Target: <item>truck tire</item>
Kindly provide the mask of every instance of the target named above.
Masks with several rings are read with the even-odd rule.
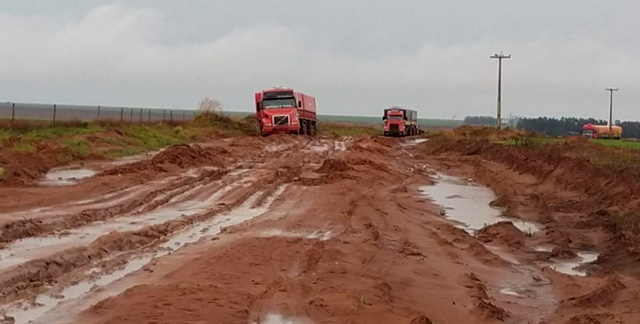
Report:
[[[311,137],[315,137],[317,136],[317,132],[316,123],[315,121],[313,122],[311,122],[311,126],[310,128],[309,135],[313,136]]]
[[[299,126],[300,125],[299,135],[306,135],[307,131],[307,124],[306,120],[300,120]]]

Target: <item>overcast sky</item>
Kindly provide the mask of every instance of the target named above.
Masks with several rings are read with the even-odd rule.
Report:
[[[406,0],[402,1],[350,0],[305,1],[301,0],[149,0],[127,1],[72,0],[12,1],[0,1],[0,101],[125,105],[195,108],[202,97],[218,98],[228,110],[252,111],[254,91],[273,86],[290,86],[317,97],[319,113],[327,114],[378,116],[386,106],[399,105],[417,109],[420,117],[461,118],[467,115],[495,115],[497,80],[497,62],[488,56],[501,51],[513,55],[503,66],[503,115],[530,116],[589,116],[608,119],[608,94],[604,87],[620,87],[615,96],[614,119],[640,120],[636,103],[640,98],[640,1],[634,0],[481,0]]]

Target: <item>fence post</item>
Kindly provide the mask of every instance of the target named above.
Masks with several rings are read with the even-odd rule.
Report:
[[[124,109],[125,108],[121,107],[120,122],[122,123],[123,121],[123,117]]]
[[[134,121],[133,120],[133,108],[130,108],[130,122]]]
[[[185,121],[186,112],[184,110],[183,112],[183,116],[182,120]]]
[[[151,123],[151,109],[148,109],[148,122]]]
[[[12,116],[11,120],[12,122],[15,121],[15,103],[12,103]]]
[[[53,114],[52,125],[55,125],[56,119],[57,110],[57,106],[55,103],[53,106]]]
[[[139,122],[142,123],[142,120],[143,110],[141,107],[139,117]]]
[[[97,120],[99,123],[100,119],[101,107],[99,104],[97,114]]]
[[[163,122],[167,121],[166,120],[166,111],[167,110],[163,109]]]
[[[172,118],[173,112],[173,110],[170,110],[170,121],[173,122],[173,116]]]

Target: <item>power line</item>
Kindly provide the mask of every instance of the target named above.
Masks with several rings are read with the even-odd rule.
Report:
[[[501,52],[502,53],[492,55],[490,58],[497,58],[499,62],[498,73],[498,87],[497,108],[497,128],[500,129],[501,127],[501,84],[502,64],[502,60],[511,58],[511,55],[506,55]]]

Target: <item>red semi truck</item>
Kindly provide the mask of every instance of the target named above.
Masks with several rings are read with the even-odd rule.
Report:
[[[260,131],[262,136],[266,136],[277,133],[283,133],[315,136],[317,123],[316,106],[316,99],[312,96],[307,95],[289,88],[272,88],[267,90],[263,90],[255,93],[256,117],[259,123]]]
[[[419,128],[417,120],[417,111],[398,107],[393,107],[384,110],[383,120],[384,122],[384,136],[411,136],[419,134]]]

